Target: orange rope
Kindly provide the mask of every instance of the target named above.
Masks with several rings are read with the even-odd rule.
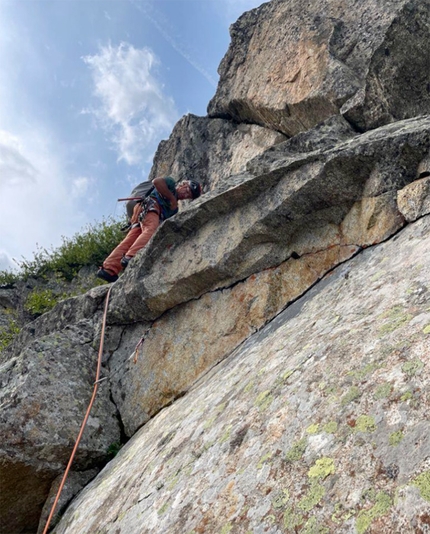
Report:
[[[112,284],[109,288],[106,298],[102,322],[101,337],[99,349],[96,376],[96,380],[95,378],[93,393],[89,404],[77,438],[71,455],[60,485],[43,533],[43,534],[47,534],[49,527],[61,494],[77,450],[85,428],[92,407],[97,393],[102,359],[104,340],[107,313],[110,294],[112,288]]]

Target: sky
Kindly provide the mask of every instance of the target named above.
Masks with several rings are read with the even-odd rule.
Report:
[[[218,80],[217,68],[230,43],[229,27],[242,13],[260,5],[263,0],[0,0],[0,270],[14,268],[23,258],[31,260],[35,251],[42,249],[51,250],[61,244],[62,236],[69,237],[102,218],[122,216],[123,208],[116,198],[127,196],[133,186],[147,178],[155,151],[160,141],[168,138],[175,123],[188,112],[204,117],[209,101],[215,93]]]

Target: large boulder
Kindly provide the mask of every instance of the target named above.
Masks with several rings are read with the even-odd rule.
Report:
[[[223,225],[232,216],[228,234],[216,227],[219,219],[203,221],[200,230],[204,237],[195,245],[195,234],[185,236],[180,251],[182,264],[164,260],[160,248],[156,254],[162,260],[154,265],[154,295],[146,294],[148,271],[132,273],[135,278],[130,284],[129,271],[115,287],[110,312],[110,322],[122,323],[133,312],[135,321],[122,335],[120,346],[114,351],[108,366],[113,374],[112,395],[121,414],[126,433],[130,436],[164,407],[183,395],[210,368],[303,293],[329,271],[355,254],[362,248],[386,240],[406,223],[397,205],[397,198],[407,198],[423,156],[427,151],[429,133],[424,126],[428,121],[412,120],[380,129],[359,138],[351,138],[333,149],[332,142],[318,138],[324,133],[330,140],[334,124],[316,128],[313,143],[310,132],[276,147],[249,164],[256,176],[243,184],[243,198],[250,198],[241,205],[237,204],[223,215]],[[215,286],[217,270],[232,242],[243,250],[239,259],[219,275],[229,274],[221,287]],[[193,256],[206,245],[219,252],[208,274],[201,270],[201,259]],[[278,173],[269,195],[263,196],[249,194],[263,176],[268,183],[272,173]],[[265,256],[271,245],[278,254],[283,244],[290,247],[286,258]],[[193,284],[180,278],[186,274],[184,264],[194,270]],[[147,307],[153,299],[162,306],[153,317]],[[259,234],[256,229],[266,232],[262,247],[252,239]],[[181,291],[196,291],[200,287],[201,295],[186,299]],[[121,307],[124,297],[130,297],[129,288],[135,293],[129,307]],[[201,207],[189,212],[201,222]],[[134,355],[134,348],[143,336],[146,340]],[[250,258],[250,272],[241,272]],[[282,208],[282,201],[289,207],[288,218]],[[170,287],[163,284],[169,275],[172,281]],[[240,232],[246,232],[242,244],[239,240]],[[174,241],[167,252],[174,255]],[[247,216],[254,218],[246,229]],[[149,245],[147,253],[153,258],[154,253]],[[136,269],[142,268],[136,259]],[[269,265],[257,262],[269,260]]]
[[[243,15],[231,28],[231,45],[219,68],[220,79],[216,93],[208,108],[209,116],[226,118],[262,125],[292,136],[311,128],[332,115],[341,113],[358,129],[362,131],[395,121],[430,112],[430,95],[428,89],[428,73],[430,69],[430,6],[427,1],[397,0],[382,3],[377,0],[362,0],[354,2],[335,0],[296,2],[273,0]]]
[[[336,270],[208,373],[190,392],[157,415],[135,435],[100,475],[74,500],[54,534],[116,533],[125,532],[180,534],[187,532],[205,533],[282,532],[346,532],[383,534],[425,532],[428,526],[430,475],[428,460],[430,455],[429,391],[430,369],[430,313],[428,308],[430,267],[430,220],[428,216],[402,230],[393,240],[366,250]]]
[[[0,397],[1,406],[0,421],[2,439],[0,445],[0,478],[1,482],[0,503],[2,532],[15,534],[36,532],[40,514],[54,479],[63,472],[71,453],[90,399],[96,371],[98,334],[101,317],[101,305],[106,292],[105,288],[99,288],[79,297],[61,302],[51,311],[24,328],[0,369],[1,382]],[[116,408],[110,398],[109,388],[101,386],[74,462],[74,470],[83,471],[103,465],[106,461],[109,446],[120,441],[121,432]]]
[[[272,130],[255,125],[237,124],[231,121],[201,117],[190,114],[181,119],[174,128],[168,140],[160,143],[155,156],[149,179],[153,179],[160,176],[171,175],[180,180],[193,178],[201,182],[205,191],[211,190],[224,181],[230,176],[244,171],[247,162],[271,146],[285,140],[285,136]]]
[[[329,148],[321,148],[302,154],[297,146],[291,151],[289,142],[278,145],[249,163],[247,173],[231,177],[216,190],[195,201],[179,215],[165,222],[145,249],[138,254],[113,289],[109,318],[110,322],[122,324],[156,319],[165,311],[179,304],[198,297],[206,292],[228,287],[258,271],[280,264],[294,254],[301,256],[341,244],[368,246],[384,239],[400,228],[404,221],[396,206],[397,191],[415,180],[418,166],[428,149],[430,133],[430,116],[396,123],[347,140]]]

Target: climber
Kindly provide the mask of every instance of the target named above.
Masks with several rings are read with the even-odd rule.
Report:
[[[154,191],[134,206],[130,230],[125,238],[113,251],[105,261],[96,276],[108,282],[114,282],[118,279],[118,275],[121,270],[126,268],[129,262],[148,242],[162,221],[176,214],[178,210],[177,200],[196,199],[201,195],[201,185],[195,180],[185,180],[176,185],[172,177],[153,179]]]

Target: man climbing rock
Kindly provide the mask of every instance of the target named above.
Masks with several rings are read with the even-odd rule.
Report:
[[[125,239],[118,245],[104,262],[97,274],[98,277],[108,282],[114,282],[118,279],[118,275],[121,270],[126,268],[129,262],[136,254],[141,249],[146,245],[162,221],[176,214],[178,210],[177,200],[194,199],[201,195],[201,186],[197,181],[189,180],[181,182],[177,185],[171,177],[153,179],[154,191],[134,207],[131,223],[131,227]]]

